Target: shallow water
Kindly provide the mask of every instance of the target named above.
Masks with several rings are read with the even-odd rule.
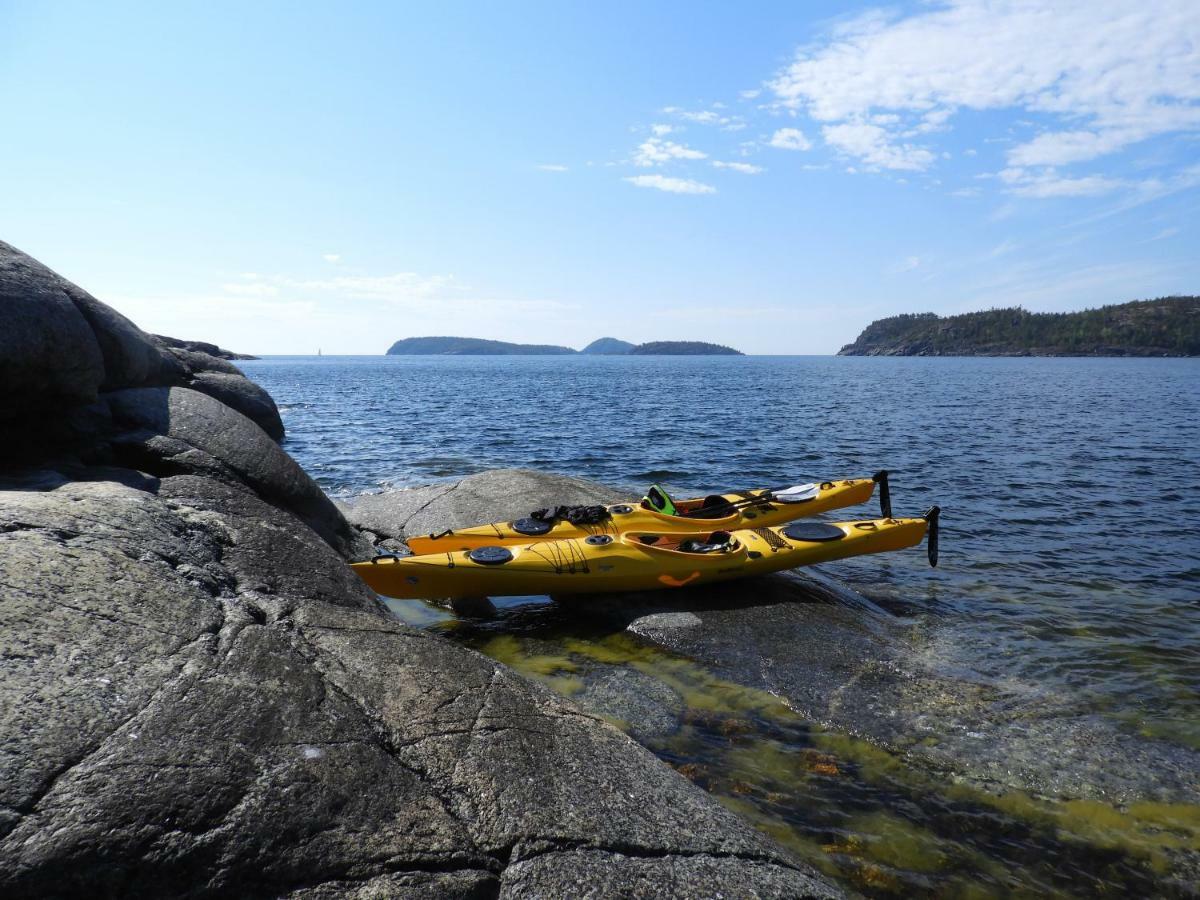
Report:
[[[1099,716],[1130,735],[1200,748],[1200,541],[1191,533],[1200,511],[1200,360],[836,358],[328,357],[268,359],[240,364],[279,401],[289,435],[285,446],[330,493],[340,495],[418,484],[501,466],[528,466],[583,476],[639,490],[655,479],[688,494],[892,471],[896,513],[916,514],[935,501],[943,507],[942,565],[931,571],[918,551],[832,563],[823,569],[934,636],[925,646],[940,668],[996,681],[1036,685],[1068,701],[1057,715]],[[674,764],[705,767],[704,785],[861,890],[871,893],[1141,893],[1166,863],[1155,853],[1122,850],[1139,828],[1122,821],[1082,837],[1062,821],[1109,819],[1110,812],[1056,806],[1050,813],[1023,802],[1015,812],[978,798],[960,802],[955,789],[905,767],[899,788],[852,758],[868,751],[839,745],[836,776],[808,773],[803,790],[771,783],[779,772],[762,762],[744,768],[749,754],[710,750],[710,725],[692,721],[666,747],[642,741]],[[782,730],[751,708],[728,714],[750,721],[753,747],[778,745],[786,758],[826,752],[799,720]],[[540,653],[525,634],[512,661],[563,654],[562,632]],[[572,673],[551,667],[552,686],[570,693]],[[836,817],[812,831],[797,809]],[[490,627],[522,635],[520,622],[504,616]],[[582,629],[578,637],[594,646],[609,638]],[[453,628],[467,642],[478,642],[478,628]]]

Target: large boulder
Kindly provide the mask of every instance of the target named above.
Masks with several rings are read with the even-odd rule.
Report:
[[[382,538],[400,540],[409,536],[439,532],[446,529],[520,518],[535,509],[558,505],[610,504],[626,498],[624,494],[594,481],[532,470],[515,468],[491,470],[459,479],[405,490],[363,495],[339,507],[352,524]]]
[[[23,439],[0,446],[0,458],[27,457],[57,446],[74,451],[95,438],[94,423],[63,425],[103,392],[147,386],[185,385],[210,395],[249,417],[274,439],[281,439],[285,430],[271,397],[228,362],[198,350],[203,343],[171,347],[164,340],[145,333],[127,318],[9,244],[0,241],[0,383],[6,388],[0,399],[0,422],[8,421]]]
[[[262,498],[296,515],[346,557],[358,557],[370,552],[330,500],[300,466],[246,416],[210,396],[186,387],[128,389],[107,395],[115,422],[126,429],[112,439],[118,458],[158,475],[197,471],[226,480],[237,480],[249,486]]]
[[[302,522],[241,486],[192,475],[113,481],[113,470],[77,470],[70,477],[47,470],[10,478],[0,498],[0,812],[0,889],[6,897],[286,895],[491,896],[569,896],[584,886],[602,895],[693,896],[717,887],[746,896],[835,896],[823,881],[622,734],[484,657],[398,623]]]
[[[53,408],[88,403],[95,400],[105,376],[104,362],[99,345],[88,321],[67,293],[65,283],[48,269],[5,243],[0,242],[0,314],[3,326],[0,330],[0,384],[5,388],[0,394],[0,422],[37,411],[46,406]]]
[[[162,344],[173,350],[177,349],[196,352],[224,360],[251,360],[260,358],[249,354],[242,354],[227,350],[209,342],[183,340],[158,334],[152,336]]]

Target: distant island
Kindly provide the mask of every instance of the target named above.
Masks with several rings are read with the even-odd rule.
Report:
[[[580,352],[586,354],[611,355],[624,355],[634,349],[635,345],[629,342],[610,337],[602,337],[583,348]]]
[[[634,347],[628,351],[629,355],[731,355],[740,356],[744,354],[737,350],[726,346],[704,342],[688,341],[659,341],[642,344]]]
[[[837,355],[858,356],[1200,356],[1200,296],[1173,296],[1151,300],[1142,300],[1071,313],[1032,313],[1018,307],[941,317],[933,313],[905,314],[878,320],[868,325],[854,342],[843,347]]]
[[[436,337],[413,337],[396,341],[389,349],[386,355],[561,355],[578,353],[573,348],[551,345],[522,344],[472,338],[434,336]]]
[[[659,341],[637,345],[611,337],[599,338],[580,351],[565,346],[524,344],[474,338],[432,336],[407,338],[394,342],[385,355],[564,355],[575,354],[612,355],[744,355],[739,351],[723,345],[691,341]]]

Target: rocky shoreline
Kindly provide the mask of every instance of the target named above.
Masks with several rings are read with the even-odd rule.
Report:
[[[18,250],[0,242],[0,585],[0,887],[6,896],[392,896],[559,897],[586,891],[594,896],[839,896],[837,888],[614,728],[497,662],[396,621],[344,564],[372,547],[278,444],[284,430],[273,401],[229,363],[199,351],[162,342]]]
[[[745,581],[695,588],[684,595],[660,592],[630,593],[608,598],[602,606],[562,598],[581,616],[604,616],[640,639],[695,662],[742,685],[778,696],[808,721],[829,726],[996,794],[1015,789],[1049,797],[1084,798],[1123,805],[1146,800],[1200,803],[1200,788],[1191,776],[1200,769],[1200,753],[1162,742],[1136,739],[1099,720],[1079,721],[1065,712],[1068,701],[1012,680],[999,687],[953,658],[953,640],[897,620],[850,589],[809,569]],[[404,538],[492,519],[516,519],[535,507],[555,504],[607,504],[629,499],[617,490],[589,480],[519,469],[501,469],[407,490],[363,495],[339,506],[349,521],[386,552],[404,551]],[[1060,765],[1046,766],[1048,754],[1057,754]]]

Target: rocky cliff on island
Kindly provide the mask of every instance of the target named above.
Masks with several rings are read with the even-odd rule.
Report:
[[[687,356],[710,355],[741,356],[742,352],[728,346],[698,341],[656,341],[638,345],[627,352],[632,355],[678,355]]]
[[[1178,296],[1113,305],[1075,313],[1032,313],[1020,308],[996,309],[945,317],[932,313],[899,315],[872,322],[854,342],[843,347],[837,355],[901,356],[1200,356],[1200,297]]]
[[[272,399],[225,360],[160,341],[28,256],[0,242],[0,824],[0,891],[6,897],[499,897],[624,896],[836,896],[827,882],[614,728],[488,658],[397,622],[345,564],[372,548],[278,443],[284,429]]]

